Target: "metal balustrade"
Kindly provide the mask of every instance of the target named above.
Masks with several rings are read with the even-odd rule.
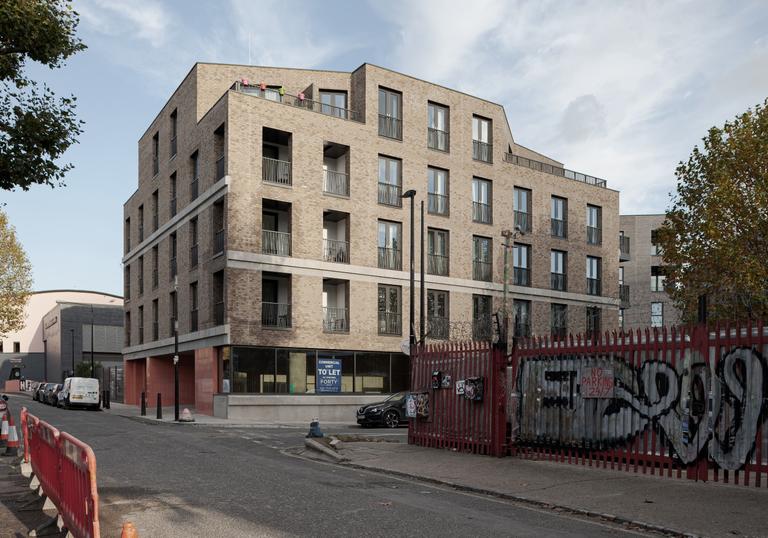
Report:
[[[291,304],[282,303],[262,302],[262,326],[268,327],[289,328],[292,326],[291,313]]]
[[[239,81],[234,83],[231,89],[247,95],[258,97],[266,100],[310,111],[351,121],[362,122],[363,118],[354,110],[338,107],[315,100],[286,93],[275,88],[268,88],[262,89],[257,85],[253,86]]]
[[[599,296],[601,293],[601,283],[600,279],[592,278],[587,278],[586,281],[587,294],[592,295]]]
[[[379,334],[386,335],[402,335],[402,312],[379,312],[378,314],[378,324]]]
[[[324,332],[339,333],[344,333],[349,332],[349,322],[348,309],[339,307],[323,307],[323,328]]]
[[[587,243],[594,245],[600,245],[602,240],[601,228],[591,226],[587,226]]]
[[[427,270],[428,274],[443,276],[447,276],[449,272],[449,258],[447,255],[437,254],[428,254],[428,266]]]
[[[401,119],[391,116],[379,114],[378,135],[399,140],[402,140],[402,123]]]
[[[477,202],[473,202],[473,221],[481,223],[486,223],[490,224],[492,220],[492,209],[490,205],[485,203]]]
[[[551,289],[559,291],[567,291],[567,275],[562,273],[551,273]]]
[[[349,183],[349,175],[345,173],[325,169],[324,172],[324,192],[331,194],[342,196],[349,196],[350,192]]]
[[[476,160],[485,162],[492,163],[492,144],[476,140],[473,140],[473,159]]]
[[[267,157],[263,157],[262,172],[262,178],[264,182],[287,186],[292,186],[292,173],[291,162],[271,158]]]
[[[514,267],[513,272],[513,281],[514,285],[521,286],[530,286],[530,269],[522,267]]]
[[[428,137],[427,144],[430,149],[434,149],[446,152],[449,151],[449,133],[438,129],[428,128]]]
[[[291,233],[287,232],[282,232],[270,230],[262,230],[262,253],[267,254],[281,256],[291,256]]]
[[[538,161],[510,153],[504,153],[504,161],[509,163],[565,178],[568,179],[581,182],[603,188],[607,187],[606,180],[560,167]]]
[[[553,237],[566,238],[567,234],[567,221],[561,219],[557,219],[551,218],[551,234]]]
[[[402,200],[401,196],[402,190],[402,186],[388,183],[380,182],[378,184],[378,203],[398,207],[402,207]]]
[[[402,257],[400,249],[392,248],[378,247],[378,267],[381,268],[395,270],[402,270]]]
[[[339,263],[349,263],[349,252],[350,244],[348,241],[328,239],[324,239],[324,253],[323,257],[324,261]]]
[[[492,265],[490,262],[479,260],[473,260],[473,279],[483,281],[492,281]]]
[[[447,215],[449,211],[449,197],[445,195],[432,193],[428,193],[428,213],[432,214],[443,215]]]

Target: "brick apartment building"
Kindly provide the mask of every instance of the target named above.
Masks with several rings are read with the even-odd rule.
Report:
[[[666,217],[663,213],[648,215],[620,215],[620,230],[621,242],[626,243],[627,248],[623,249],[619,271],[620,297],[619,326],[625,329],[634,329],[652,327],[672,326],[681,323],[681,316],[664,289],[665,279],[662,252],[655,240],[655,231],[660,228]],[[628,252],[631,241],[631,255],[624,256],[624,251]]]
[[[350,407],[408,387],[408,360],[400,348],[408,333],[410,201],[400,197],[411,188],[426,207],[428,338],[488,338],[493,314],[502,307],[503,230],[518,230],[510,254],[510,305],[517,315],[517,333],[553,334],[615,328],[618,321],[619,195],[602,180],[565,169],[561,163],[515,143],[503,106],[369,64],[344,72],[197,63],[139,140],[139,189],[125,203],[125,358],[126,402],[138,403],[140,391],[163,392],[163,402],[172,402],[173,318],[178,317],[182,404],[194,404],[199,412],[233,417],[254,416],[284,420],[309,416],[352,418]],[[341,394],[315,394],[315,361],[329,357],[342,360]]]

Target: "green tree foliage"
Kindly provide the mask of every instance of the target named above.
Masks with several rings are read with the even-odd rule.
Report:
[[[81,361],[76,363],[75,368],[75,377],[84,377],[88,378],[91,377],[91,366],[90,359],[88,358],[86,353],[84,357]],[[102,363],[98,361],[94,363],[94,375],[98,377],[102,368]]]
[[[6,214],[0,210],[0,338],[11,332],[21,330],[25,325],[24,310],[32,287],[31,266],[23,249],[17,240],[14,228],[9,225]]]
[[[65,59],[86,48],[74,33],[80,19],[68,0],[0,0],[0,188],[7,190],[22,189],[26,191],[32,184],[62,185],[65,173],[72,168],[71,164],[61,164],[57,161],[76,140],[81,131],[82,122],[75,117],[75,96],[58,98],[47,86],[29,78],[23,71],[28,59],[51,68],[61,67]]]
[[[658,236],[667,266],[667,290],[688,321],[696,319],[698,295],[707,294],[709,320],[768,319],[768,98],[764,103],[748,110],[720,128],[712,127],[703,141],[703,149],[695,146],[688,160],[677,167],[677,193]]]

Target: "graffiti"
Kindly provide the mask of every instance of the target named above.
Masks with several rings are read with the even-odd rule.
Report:
[[[684,356],[675,363],[658,360],[645,360],[636,368],[613,354],[590,356],[567,355],[521,360],[517,380],[517,391],[520,395],[516,427],[520,441],[553,444],[591,449],[606,449],[624,445],[652,427],[683,463],[690,463],[707,455],[723,469],[736,470],[751,459],[760,426],[768,414],[768,369],[764,357],[754,348],[740,347],[723,354],[713,371],[695,350],[686,350]]]

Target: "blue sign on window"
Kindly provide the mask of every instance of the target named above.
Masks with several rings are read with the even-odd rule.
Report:
[[[330,359],[318,358],[316,372],[316,392],[321,393],[337,393],[341,392],[341,359]]]

